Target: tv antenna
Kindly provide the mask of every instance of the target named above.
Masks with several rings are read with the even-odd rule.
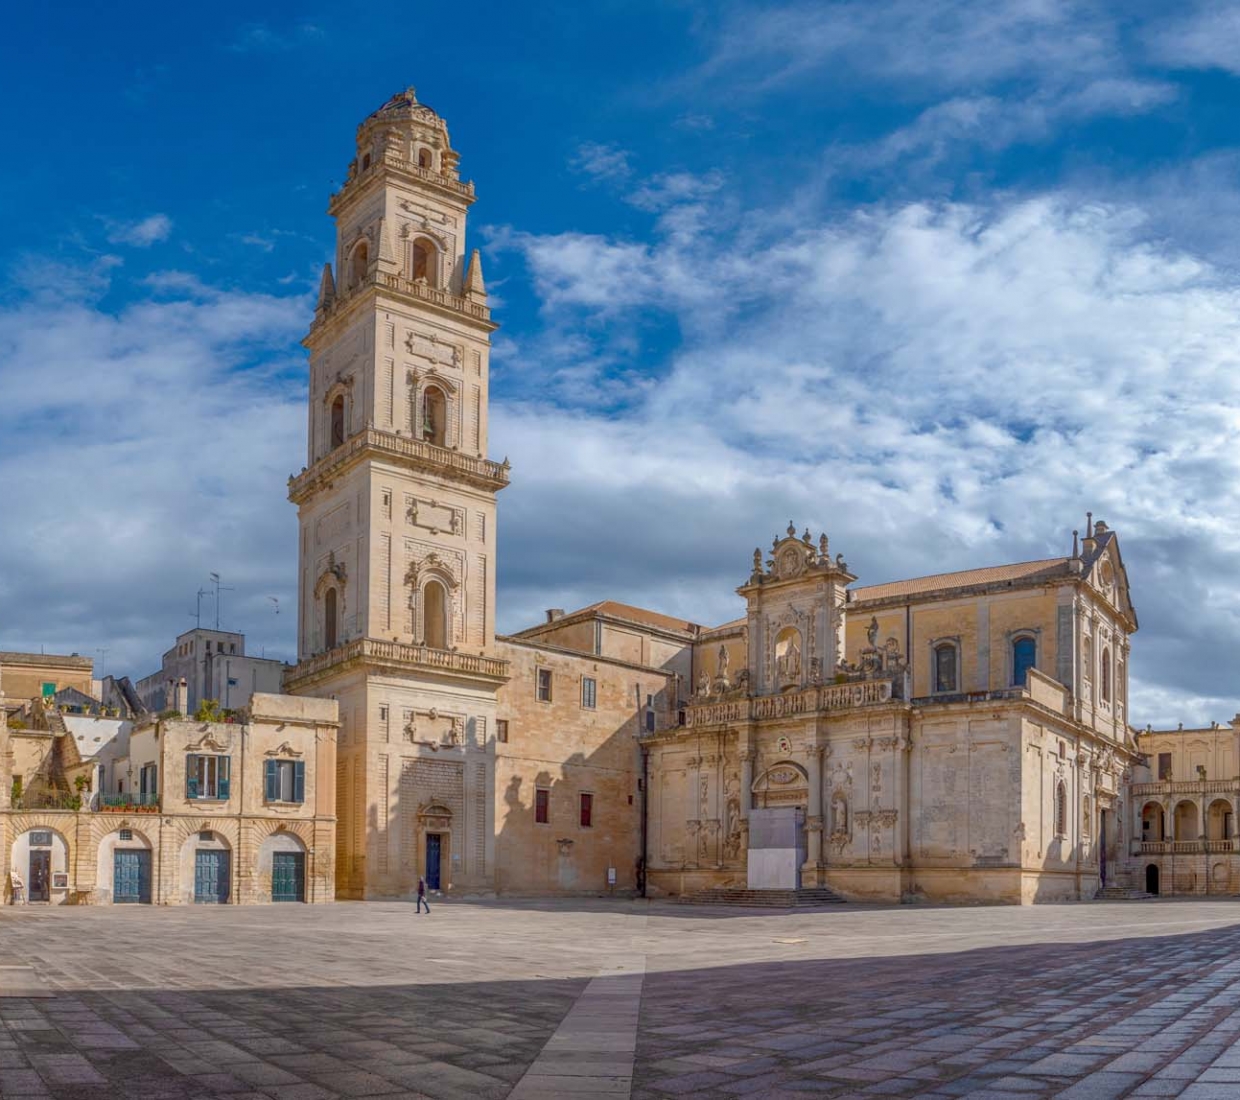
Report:
[[[273,596],[269,596],[266,598],[273,603],[274,607],[274,611],[277,616],[280,613],[279,602],[278,598]]]
[[[234,591],[235,589],[229,586],[222,586],[220,574],[216,572],[211,572],[209,576],[214,588],[215,608],[216,613],[215,618],[215,630],[220,631],[220,612],[221,608],[220,593],[223,591]]]
[[[204,596],[211,594],[205,589],[201,587],[197,590],[196,599],[196,611],[192,613],[196,620],[196,627],[201,629],[201,601]]]

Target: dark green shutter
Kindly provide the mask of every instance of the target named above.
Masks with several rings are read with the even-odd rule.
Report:
[[[293,801],[297,803],[304,803],[305,799],[305,765],[303,761],[298,761],[294,763],[294,782]]]
[[[186,799],[195,799],[199,798],[198,787],[198,768],[197,764],[198,756],[194,754],[188,754],[186,758]]]
[[[218,778],[218,798],[221,800],[228,800],[230,796],[230,757],[226,756],[218,757],[218,765],[219,769]]]
[[[158,765],[152,764],[150,767],[150,777],[148,793],[153,796],[158,795]]]
[[[278,764],[277,760],[266,760],[265,765],[265,797],[267,801],[277,801],[279,797],[279,787]]]

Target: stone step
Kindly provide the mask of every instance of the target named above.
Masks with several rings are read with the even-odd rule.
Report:
[[[680,904],[721,905],[744,907],[788,908],[809,907],[844,903],[845,899],[829,888],[823,887],[813,887],[797,890],[730,888],[706,889],[677,898]]]
[[[1141,900],[1150,899],[1156,896],[1139,889],[1126,887],[1108,886],[1098,891],[1095,895],[1095,900]]]

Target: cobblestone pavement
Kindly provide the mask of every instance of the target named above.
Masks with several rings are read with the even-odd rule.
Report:
[[[1012,909],[835,908],[821,912],[740,912],[623,902],[437,904],[429,918],[400,903],[162,909],[129,907],[0,909],[0,1097],[269,1098],[293,1100],[357,1096],[463,1098],[888,1096],[1240,1098],[1240,901],[1160,901]]]

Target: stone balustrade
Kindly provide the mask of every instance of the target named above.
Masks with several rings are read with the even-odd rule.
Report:
[[[506,680],[509,675],[509,662],[502,659],[370,638],[357,638],[301,662],[286,673],[284,687],[287,692],[345,664],[363,663],[403,669],[418,668],[439,672],[457,673],[469,677],[481,677],[496,681]]]
[[[1132,784],[1130,789],[1133,796],[1164,795],[1184,794],[1188,795],[1229,794],[1240,795],[1240,778],[1211,780],[1166,780]]]
[[[686,728],[694,728],[799,716],[824,711],[832,711],[883,704],[892,701],[892,682],[888,680],[873,680],[851,683],[818,686],[800,691],[766,696],[749,696],[733,699],[703,699],[691,703],[686,709]]]
[[[450,472],[491,491],[498,491],[509,484],[509,465],[441,447],[419,440],[368,427],[352,437],[309,468],[289,479],[289,498],[297,504],[319,479],[330,476],[360,452],[370,450],[384,455],[412,460],[417,465],[432,472],[439,470]]]

